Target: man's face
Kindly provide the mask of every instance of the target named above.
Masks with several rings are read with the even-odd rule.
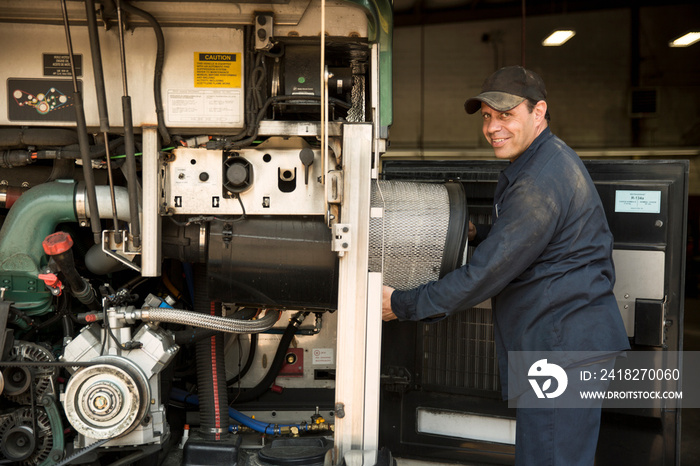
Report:
[[[540,101],[531,113],[528,109],[526,100],[512,109],[504,112],[497,111],[482,102],[481,113],[483,120],[483,132],[487,140],[491,144],[498,159],[506,159],[513,162],[526,150],[545,126],[542,126],[544,113],[539,108],[543,105],[546,112],[546,103]]]

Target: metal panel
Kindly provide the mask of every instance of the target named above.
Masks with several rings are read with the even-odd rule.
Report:
[[[237,54],[243,70],[243,33],[240,28],[213,29],[180,27],[164,29],[164,34],[167,47],[162,78],[162,94],[167,125],[176,128],[209,128],[226,129],[240,128],[243,124],[244,98],[243,93],[244,77],[240,76],[240,85],[233,87],[195,87],[195,52]],[[0,30],[0,41],[4,46],[3,59],[13,66],[0,68],[0,82],[6,82],[9,78],[36,79],[33,94],[44,93],[48,94],[56,82],[67,80],[70,76],[45,76],[43,54],[67,54],[64,29],[57,25],[18,23],[2,23]],[[156,53],[156,40],[151,28],[141,27],[125,35],[127,58],[128,88],[133,104],[133,127],[157,124],[153,91],[153,82]],[[110,123],[114,129],[123,126],[121,106],[122,87],[117,29],[108,30],[100,29],[99,33],[105,73],[105,84]],[[94,81],[87,28],[74,25],[71,29],[74,53],[82,56],[82,75],[78,77],[82,85],[83,96],[85,103],[96,102]],[[30,123],[34,125],[75,126],[71,95],[67,94],[68,104],[44,114],[37,112],[31,121],[9,121],[7,112],[0,114],[0,125]],[[28,91],[24,89],[10,89],[0,94],[0,108],[8,109],[18,104],[13,97],[15,91]],[[100,126],[97,105],[85,105],[85,114],[88,127]],[[71,113],[70,118],[63,121],[54,121],[54,113]],[[71,20],[85,17],[84,7],[81,13],[71,16]],[[210,69],[212,79],[218,71]]]
[[[616,274],[616,280],[614,291],[627,333],[629,337],[634,336],[635,320],[635,299],[649,299],[662,300],[664,296],[665,256],[664,251],[647,251],[614,249],[613,258]]]
[[[340,260],[340,271],[338,305],[338,323],[336,389],[336,406],[342,407],[343,417],[336,408],[335,443],[336,461],[350,450],[363,450],[365,438],[364,431],[365,402],[366,390],[377,390],[379,385],[368,387],[357,381],[373,381],[378,379],[367,373],[365,367],[368,344],[367,338],[368,268],[371,153],[372,149],[372,126],[368,124],[349,124],[344,127],[343,147],[345,176],[341,223],[350,225],[353,242]],[[371,342],[373,351],[377,351],[379,342]]]
[[[226,154],[219,150],[193,149],[176,149],[172,160],[165,163],[165,198],[161,200],[168,213],[190,215],[206,214],[219,215],[242,215],[241,202],[245,208],[245,213],[251,215],[324,215],[323,186],[318,182],[321,172],[319,150],[314,150],[315,161],[308,169],[308,184],[306,184],[305,169],[299,158],[300,150],[308,146],[298,138],[298,147],[262,145],[255,149],[248,149]],[[251,184],[249,188],[240,193],[241,203],[223,185],[226,180],[225,165],[228,159],[239,156],[252,166]]]
[[[143,131],[142,181],[143,204],[142,213],[142,277],[155,277],[161,275],[161,220],[158,209],[159,189],[158,177],[159,159],[158,133],[156,127],[145,127]]]

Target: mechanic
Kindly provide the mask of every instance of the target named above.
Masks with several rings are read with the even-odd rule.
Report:
[[[479,95],[465,101],[467,114],[480,113],[483,120],[483,134],[494,149],[496,158],[511,161],[500,175],[495,192],[491,227],[469,224],[469,239],[477,246],[469,263],[437,280],[410,290],[395,290],[385,285],[383,293],[383,320],[431,320],[470,308],[491,297],[501,385],[504,398],[517,398],[516,431],[516,465],[593,465],[600,426],[600,402],[589,409],[572,409],[556,407],[530,408],[525,403],[535,397],[527,383],[508,393],[508,352],[539,351],[561,351],[568,371],[574,366],[593,363],[612,368],[614,356],[630,347],[613,291],[615,277],[612,259],[613,240],[599,196],[587,171],[577,154],[550,131],[545,84],[537,74],[520,66],[509,66],[499,70],[487,78]],[[585,360],[585,353],[611,355],[598,361]]]

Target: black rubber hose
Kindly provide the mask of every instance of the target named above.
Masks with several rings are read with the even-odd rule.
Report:
[[[60,269],[66,283],[69,287],[72,294],[92,311],[96,311],[101,309],[100,302],[89,282],[82,277],[76,269],[72,250],[71,249],[73,243],[71,237],[67,233],[61,232],[57,232],[47,237],[42,244],[47,255],[49,255]]]
[[[10,168],[29,165],[31,162],[32,164],[31,154],[28,150],[10,150],[0,151],[0,168]]]
[[[15,148],[21,148],[29,146],[64,146],[77,143],[78,139],[76,131],[71,129],[51,128],[0,128],[0,148],[6,149]]]
[[[248,131],[252,134],[244,139],[238,140],[242,132],[229,138],[224,139],[224,147],[216,147],[218,141],[212,141],[206,145],[208,149],[224,149],[229,150],[241,148],[249,145],[257,139],[260,124],[270,105],[283,102],[294,101],[311,101],[321,103],[321,98],[317,96],[302,96],[285,95],[281,96],[274,96],[268,98],[258,112],[252,127]],[[350,108],[351,105],[339,99],[330,97],[328,101],[344,108]]]
[[[45,149],[36,151],[36,155],[37,159],[77,159],[81,157],[79,146],[71,144],[57,149]],[[104,157],[106,154],[105,146],[103,144],[90,146],[90,159],[98,159]],[[108,145],[111,153],[124,144],[124,137],[119,137],[110,141]]]
[[[151,14],[132,5],[125,1],[121,5],[123,9],[129,13],[138,15],[145,19],[149,23],[153,29],[157,40],[157,48],[154,72],[154,91],[155,109],[157,116],[157,126],[164,146],[169,146],[171,143],[171,138],[165,125],[163,114],[164,114],[162,99],[161,85],[163,70],[165,51],[165,44],[164,35],[161,27],[157,21]]]
[[[268,391],[285,362],[285,357],[296,332],[303,320],[298,313],[290,322],[285,331],[279,344],[270,368],[263,379],[254,387],[243,392],[234,399],[235,403],[242,403],[254,401]],[[306,311],[303,316],[309,315]]]
[[[175,343],[181,346],[184,346],[196,343],[206,338],[209,338],[217,333],[217,331],[203,328],[195,327],[190,327],[184,330],[172,332],[174,336]]]
[[[227,380],[227,385],[230,386],[237,383],[240,380],[247,374],[251,367],[255,356],[257,346],[258,338],[258,334],[250,334],[250,346],[247,358],[245,363],[243,367],[237,375]]]
[[[218,333],[206,339],[199,341],[196,345],[196,351],[198,391],[200,402],[200,429],[205,438],[209,440],[220,440],[223,434],[227,431],[228,419],[228,404],[226,387],[223,337],[223,333]],[[208,314],[221,315],[220,306],[209,300],[205,267],[198,264],[195,268],[195,286],[194,307],[196,311]]]

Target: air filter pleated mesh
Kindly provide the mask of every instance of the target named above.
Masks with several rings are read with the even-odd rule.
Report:
[[[404,182],[400,181],[377,181],[373,184],[371,195],[372,216],[370,220],[369,255],[369,269],[373,272],[384,272],[384,283],[397,289],[409,289],[439,278],[450,217],[450,206],[448,192],[444,185],[440,184]]]

